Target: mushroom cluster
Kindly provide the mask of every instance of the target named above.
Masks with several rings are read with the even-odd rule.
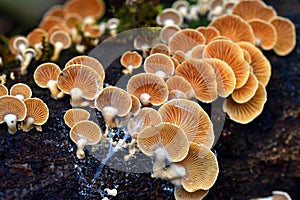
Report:
[[[49,115],[49,110],[47,104],[40,99],[35,97],[32,97],[32,93],[31,88],[27,85],[23,83],[16,83],[11,87],[9,92],[5,85],[0,85],[0,124],[5,122],[7,124],[9,133],[14,134],[16,133],[18,129],[26,132],[30,130],[35,127],[39,131],[43,131],[41,126],[47,122]],[[18,122],[21,122],[20,126],[18,128]]]

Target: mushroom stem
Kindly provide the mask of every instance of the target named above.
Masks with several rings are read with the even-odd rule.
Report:
[[[27,132],[33,128],[34,126],[34,122],[35,122],[34,118],[30,117],[28,117],[21,125],[21,127],[23,131]]]
[[[60,92],[57,86],[57,81],[55,80],[49,80],[47,84],[48,89],[49,88],[51,95],[51,97],[55,99],[60,98],[62,97],[58,97],[58,95]]]
[[[109,106],[105,106],[102,111],[103,116],[105,120],[107,126],[110,127],[114,124],[114,119],[117,115],[118,114],[118,110],[116,108]]]
[[[162,71],[156,71],[155,74],[160,77],[160,78],[164,80],[166,77],[166,73]]]
[[[19,94],[18,94],[16,95],[15,96],[15,97],[23,101],[25,98],[23,95]]]
[[[82,159],[85,157],[84,148],[87,143],[87,140],[83,138],[82,138],[78,140],[77,143],[77,153],[76,151],[77,158]]]
[[[182,165],[176,164],[173,163],[169,168],[164,171],[162,177],[164,178],[168,178],[169,180],[173,179],[182,178],[186,175],[186,171],[184,167]]]
[[[81,106],[83,102],[83,91],[79,88],[74,88],[70,91],[71,99],[70,104],[73,106]]]
[[[54,50],[53,54],[51,58],[51,61],[56,61],[58,58],[63,48],[63,43],[61,42],[56,42],[54,46]]]
[[[24,61],[22,63],[20,71],[21,69],[21,75],[26,75],[27,73],[27,68],[31,61],[33,57],[34,56],[30,53],[25,55],[26,56]]]
[[[139,98],[141,102],[144,106],[151,106],[151,104],[150,100],[151,96],[147,93],[143,93],[139,96],[141,97]]]
[[[42,55],[42,51],[43,47],[42,43],[38,43],[34,45],[34,48],[36,52],[36,60],[38,60]]]
[[[11,134],[13,134],[17,132],[17,116],[13,114],[8,114],[4,116],[4,120],[6,123],[8,127],[8,132]]]
[[[133,70],[134,65],[133,67],[133,65],[130,65],[125,69],[121,71],[126,75],[129,74],[132,74]]]

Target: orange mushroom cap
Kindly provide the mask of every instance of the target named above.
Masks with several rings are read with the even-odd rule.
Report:
[[[47,32],[44,30],[40,28],[36,28],[34,29],[28,33],[27,38],[30,45],[34,47],[37,44],[42,44],[43,38],[47,38]]]
[[[221,36],[225,36],[229,38],[233,41],[235,42],[242,41],[246,41],[255,44],[255,37],[253,31],[251,27],[247,22],[237,15],[228,14],[223,16],[219,17],[210,23],[209,26],[213,26],[214,27],[219,31]]]
[[[273,18],[268,21],[274,26],[276,30],[277,36],[276,44],[275,45],[274,50],[277,55],[284,56],[288,54],[295,48],[296,44],[296,32],[294,24],[287,18],[279,17],[278,16]]]
[[[153,105],[157,106],[162,104],[167,100],[168,96],[168,89],[166,83],[158,76],[154,74],[146,73],[141,73],[131,77],[129,81],[128,80],[127,89],[128,93],[135,96],[139,98],[141,102],[144,106],[148,106]]]
[[[69,13],[76,13],[80,14],[83,19],[87,17],[92,17],[95,19],[101,18],[105,13],[105,5],[103,1],[101,0],[71,0],[73,1],[68,1],[65,5],[64,11],[65,15]]]
[[[157,24],[165,26],[168,25],[176,25],[180,26],[183,22],[183,18],[181,14],[175,9],[171,8],[167,8],[163,10],[161,14],[157,16],[156,20]]]
[[[24,100],[31,97],[32,96],[32,92],[31,88],[27,85],[23,83],[17,83],[13,85],[10,89],[10,95],[15,96],[18,98],[21,98],[19,99]]]
[[[214,27],[212,26],[210,27],[200,27],[196,28],[196,30],[202,33],[205,38],[206,43],[204,44],[208,44],[213,38],[220,36],[220,32]]]
[[[141,108],[141,104],[139,100],[136,96],[132,95],[131,94],[132,106],[130,112],[133,116],[135,116],[139,113]]]
[[[250,71],[250,67],[248,63],[244,60],[244,57],[242,49],[236,44],[228,40],[217,40],[210,42],[205,48],[203,54],[203,58],[216,58],[224,61],[233,69],[236,79],[236,88],[239,88],[243,86],[247,80],[249,76]]]
[[[70,128],[72,128],[77,122],[85,120],[88,120],[90,116],[90,113],[87,111],[83,109],[77,108],[73,108],[75,109],[71,109],[67,110],[65,114],[64,115],[64,121],[66,125]]]
[[[53,55],[51,58],[52,61],[54,61],[58,59],[60,53],[63,49],[67,49],[71,46],[72,42],[69,34],[66,32],[62,30],[57,30],[49,34],[49,38],[50,36],[49,42],[54,46],[54,50]]]
[[[140,67],[142,63],[143,59],[142,56],[135,51],[131,52],[130,51],[126,51],[122,56],[120,60],[121,65],[125,67],[127,69],[123,70],[123,73],[127,74],[131,74],[133,71],[133,69],[136,69]]]
[[[200,101],[207,103],[209,103],[217,99],[218,96],[217,89],[216,75],[211,65],[207,63],[202,60],[194,59],[190,58],[192,59],[188,59],[179,65],[176,69],[176,75],[178,75],[184,77],[191,85],[195,93],[196,98]]]
[[[162,43],[158,43],[156,44],[151,48],[150,55],[152,54],[159,53],[166,54],[164,55],[170,56],[170,52],[169,48],[166,44]]]
[[[187,192],[184,188],[180,187],[175,187],[174,194],[176,200],[201,200],[207,195],[209,190],[198,190],[194,192]]]
[[[189,100],[190,99],[194,97],[195,97],[195,93],[190,83],[184,78],[180,76],[177,75],[173,76],[166,81],[167,86],[170,91],[174,90],[183,92],[186,96]]]
[[[197,45],[194,47],[193,48],[191,52],[191,58],[200,59],[204,58],[203,57],[203,53],[204,49],[206,46],[207,45],[200,44],[198,45]]]
[[[64,11],[63,11],[64,9],[62,5],[55,5],[51,7],[43,16],[43,18],[50,17],[48,16],[53,16],[58,17],[63,19],[64,17]]]
[[[42,18],[44,19],[40,22],[39,27],[40,28],[46,31],[47,33],[52,27],[56,26],[61,27],[67,27],[66,23],[65,22],[62,18],[55,16],[49,16],[44,18]]]
[[[250,100],[244,103],[240,104],[236,102],[230,97],[228,97],[225,101],[223,105],[223,109],[229,116],[233,121],[243,124],[246,124],[250,122],[256,118],[262,111],[265,103],[267,99],[267,94],[265,88],[262,83],[259,82],[259,86],[254,95]]]
[[[163,79],[165,79],[173,75],[175,70],[173,61],[172,60],[170,57],[164,54],[158,53],[154,53],[156,54],[152,54],[145,59],[144,64],[144,69],[146,73],[152,73],[157,75]]]
[[[161,115],[163,121],[172,123],[177,125],[183,129],[188,138],[189,142],[194,142],[198,144],[203,144],[210,148],[214,142],[214,138],[213,125],[206,112],[202,109],[200,105],[195,102],[189,100],[181,99],[174,99],[169,101],[160,107],[158,111]]]
[[[3,96],[8,95],[8,90],[6,86],[2,84],[0,84],[0,97]]]
[[[175,25],[166,25],[168,26],[164,26],[160,31],[160,40],[165,43],[168,43],[170,38],[177,32],[181,30],[181,28],[179,26]]]

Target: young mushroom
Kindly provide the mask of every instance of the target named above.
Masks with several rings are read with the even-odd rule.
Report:
[[[167,8],[163,10],[161,14],[157,16],[156,21],[158,25],[166,26],[167,25],[178,25],[178,26],[182,25],[183,21],[183,17],[182,16],[176,9],[172,8]]]
[[[70,128],[72,128],[77,122],[85,120],[88,120],[90,116],[90,113],[87,111],[83,109],[78,108],[75,108],[67,110],[65,114],[64,115],[64,121],[66,125]]]
[[[36,53],[36,59],[39,59],[42,55],[43,44],[43,40],[46,40],[47,36],[47,32],[44,30],[40,28],[36,28],[27,34],[27,38],[29,43],[29,45],[33,47]]]
[[[131,77],[129,81],[128,80],[127,89],[128,93],[137,97],[141,102],[144,106],[158,106],[162,104],[167,100],[168,96],[168,89],[166,83],[158,76],[154,74],[146,73],[141,73]]]
[[[116,36],[117,32],[117,29],[120,23],[120,20],[117,18],[110,18],[107,22],[106,24],[108,29],[109,31],[110,29],[110,34],[112,37]]]
[[[22,130],[27,132],[28,131],[32,129],[35,126],[38,131],[42,131],[42,130],[41,126],[47,122],[49,115],[49,110],[47,105],[41,99],[37,98],[29,98],[24,100],[27,110],[26,118],[24,120],[21,125]]]
[[[14,49],[13,51],[17,52],[17,53],[22,55],[23,57],[24,55],[24,51],[28,48],[29,44],[29,43],[26,37],[22,36],[15,36],[17,37],[13,37],[12,44],[12,48]]]
[[[32,92],[31,88],[27,85],[23,83],[17,83],[13,85],[10,89],[10,95],[14,96],[20,99],[20,100],[24,100],[28,98],[31,98],[32,94]]]
[[[129,52],[131,51],[126,51],[126,52],[122,54],[122,56],[120,60],[121,65],[127,69],[125,69],[121,71],[125,74],[132,74],[133,70],[139,68],[141,65],[143,60],[142,56],[135,51]]]
[[[151,73],[155,74],[163,79],[163,80],[168,78],[172,76],[174,73],[175,69],[174,64],[170,57],[164,54],[158,53],[154,53],[156,54],[152,54],[145,59],[144,64],[144,69],[146,73]]]
[[[59,57],[60,54],[62,50],[67,49],[71,46],[71,39],[68,33],[62,30],[57,30],[48,36],[50,37],[49,42],[54,46],[54,50],[53,54],[51,58],[51,61],[56,61]]]
[[[131,97],[128,93],[128,92],[120,88],[111,86],[103,89],[99,94],[95,100],[95,106],[102,114],[106,123],[107,127],[123,127],[126,123],[127,125],[128,118],[126,117],[129,113],[131,109],[132,105],[132,102]]]
[[[54,63],[49,62],[41,64],[37,67],[33,75],[35,83],[40,87],[43,88],[47,88],[50,90],[51,96],[51,97],[55,99],[64,97],[63,93],[61,93],[57,86],[57,79],[61,71],[60,67]]]
[[[74,64],[62,70],[57,79],[57,86],[63,93],[71,95],[70,102],[72,106],[89,106],[91,102],[95,99],[98,93],[102,90],[103,86],[103,81],[99,74],[93,69],[85,65]]]
[[[22,121],[25,119],[27,110],[25,103],[21,100],[15,97],[7,95],[0,97],[0,124],[4,122],[7,124],[9,133],[13,134],[17,132],[17,123],[18,121]]]
[[[27,68],[33,58],[36,57],[36,51],[32,48],[27,48],[26,50],[25,48],[24,55],[25,58],[21,65],[20,72],[21,70],[21,75],[26,75],[27,73]]]
[[[91,121],[85,120],[78,122],[73,125],[70,131],[70,137],[73,142],[77,144],[77,150],[76,154],[77,158],[82,159],[85,157],[84,148],[87,145],[93,145],[97,144],[100,140],[102,135],[102,131],[101,130],[97,124]]]

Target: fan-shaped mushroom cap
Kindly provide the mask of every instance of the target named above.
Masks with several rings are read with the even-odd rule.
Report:
[[[201,200],[207,195],[209,190],[198,190],[194,192],[187,192],[184,188],[180,187],[175,187],[174,194],[176,200]]]
[[[59,18],[64,18],[64,7],[61,5],[55,5],[51,7],[43,16],[43,18],[50,16],[61,17]]]
[[[182,16],[187,16],[188,12],[190,5],[189,7],[189,2],[186,0],[177,0],[172,4],[172,8],[176,9]]]
[[[204,49],[206,46],[207,45],[200,44],[198,45],[197,45],[194,47],[193,48],[191,51],[191,56],[189,57],[197,59],[202,59],[203,57],[203,53]]]
[[[61,71],[59,66],[54,63],[47,62],[42,64],[37,67],[34,73],[34,80],[37,85],[42,88],[49,88],[52,97],[56,99],[58,94],[60,93],[60,92],[57,87],[57,79]]]
[[[49,110],[47,105],[41,99],[37,98],[28,98],[24,100],[25,106],[26,104],[27,112],[26,117],[21,126],[23,131],[28,131],[35,126],[38,126],[37,130],[42,131],[41,126],[41,125],[45,124],[48,119],[49,115]]]
[[[235,89],[231,95],[232,98],[235,102],[240,103],[244,103],[248,101],[254,96],[256,91],[258,87],[258,81],[256,77],[256,76],[251,73],[250,73],[249,77],[246,83],[241,88],[237,89]]]
[[[68,13],[68,14],[64,16],[64,21],[65,19],[66,25],[70,28],[76,28],[77,25],[79,28],[79,24],[80,26],[83,20],[80,14],[76,13]]]
[[[202,109],[200,105],[195,102],[189,100],[181,99],[176,99],[169,101],[160,107],[158,111],[161,115],[163,121],[172,123],[177,125],[183,129],[188,138],[189,142],[194,142],[198,144],[202,143],[208,147],[211,148],[214,141],[213,125],[206,112]]]
[[[230,97],[228,97],[225,101],[223,105],[223,109],[229,116],[232,120],[242,124],[246,124],[250,122],[258,116],[262,111],[265,103],[267,99],[267,96],[265,88],[262,83],[259,82],[259,86],[254,95],[250,100],[244,103],[240,104],[236,102]]]
[[[80,14],[83,19],[88,17],[92,17],[93,19],[97,19],[102,17],[105,13],[105,5],[103,1],[101,0],[71,0],[73,1],[68,1],[65,5],[64,11],[65,15],[68,13],[76,13]]]
[[[213,58],[209,58],[211,59],[203,59],[203,61],[204,61],[212,66],[216,75],[217,87],[218,95],[222,97],[226,97],[232,93],[236,86],[236,80],[234,72],[230,66],[225,62],[219,59]]]
[[[130,111],[132,106],[132,102],[131,97],[128,93],[128,92],[120,88],[111,86],[103,89],[99,94],[95,100],[95,106],[102,114],[104,118],[106,123],[109,127],[114,126],[115,121],[113,120],[117,117],[123,117],[127,115]]]
[[[189,143],[187,137],[183,131],[179,126],[169,123],[159,123],[161,124],[146,127],[138,134],[137,141],[138,146],[141,151],[145,154],[149,156],[153,156],[156,149],[161,148],[163,149],[167,159],[172,162],[177,162],[183,160],[186,156],[188,152],[189,147]]]
[[[146,73],[141,73],[131,77],[129,81],[128,80],[127,89],[128,93],[135,96],[139,98],[141,102],[144,106],[149,106],[153,105],[157,106],[162,104],[167,100],[168,94],[168,89],[166,83],[158,76],[154,74]]]
[[[4,122],[6,122],[6,123],[8,127],[8,132],[12,134],[14,134],[17,130],[17,121],[22,121],[25,119],[27,110],[25,103],[21,100],[15,97],[7,95],[0,97],[0,124]]]
[[[173,61],[172,61],[170,57],[164,54],[158,53],[154,53],[156,54],[152,54],[145,59],[144,64],[144,69],[146,73],[152,73],[157,75],[163,79],[167,78],[173,75],[175,70]]]
[[[31,97],[32,96],[32,92],[30,87],[27,85],[23,83],[16,83],[18,84],[14,84],[10,89],[10,95],[14,96],[22,100],[24,100]]]
[[[228,40],[217,40],[209,43],[205,48],[203,53],[203,57],[206,58],[216,58],[224,61],[233,69],[236,79],[236,88],[239,88],[243,86],[247,80],[249,76],[250,71],[250,67],[249,65],[244,59],[243,51],[241,49],[238,45]]]
[[[90,24],[86,23],[83,23],[81,27],[81,29],[84,35],[85,36],[89,38],[98,38],[100,37],[102,33],[99,26],[97,25]]]
[[[170,92],[169,90],[168,101],[169,101],[173,99],[188,99],[186,94],[181,91],[177,90],[171,90]]]
[[[100,140],[102,135],[102,131],[101,130],[97,124],[91,121],[85,120],[75,123],[70,131],[70,137],[73,142],[76,143],[77,147],[77,158],[82,159],[85,157],[84,148],[87,145],[93,145],[97,144]]]
[[[208,44],[213,38],[220,36],[220,32],[214,27],[213,26],[209,27],[198,27],[196,30],[202,33],[205,38],[206,43],[204,44]]]
[[[50,37],[49,42],[54,46],[54,50],[53,55],[51,58],[52,61],[54,61],[58,59],[60,52],[64,49],[68,49],[71,45],[71,39],[68,33],[64,31],[60,30],[56,30],[51,34],[49,34]]]
[[[34,29],[28,33],[27,37],[29,44],[30,45],[34,47],[38,44],[38,45],[42,45],[43,38],[46,38],[47,36],[47,32],[43,29],[40,28],[36,28]]]
[[[121,65],[125,67],[127,69],[123,70],[124,75],[125,74],[131,74],[133,71],[133,69],[136,69],[140,67],[142,63],[143,59],[142,56],[135,51],[131,52],[130,51],[126,51],[122,56],[120,60]]]
[[[265,50],[269,50],[273,48],[275,46],[277,39],[277,35],[276,30],[273,25],[272,26],[269,22],[259,19],[252,19],[248,21],[248,22],[252,28],[252,29],[254,33],[256,42],[255,41],[256,46],[260,46],[261,48]]]
[[[185,61],[187,57],[184,51],[180,50],[175,51],[173,54],[172,52],[172,57],[176,59],[177,61],[181,63]]]
[[[244,57],[244,59],[249,65],[252,61],[251,57],[248,51],[244,49],[242,49],[243,51]],[[251,67],[250,72],[252,69]]]
[[[273,17],[277,15],[275,10],[271,7],[267,7],[264,3],[263,1],[251,0],[245,0],[238,2],[233,8],[232,13],[241,17],[245,20],[250,20],[256,18],[261,19],[267,21]]]
[[[15,35],[17,36],[13,36],[10,40],[9,42],[9,46],[10,52],[14,55],[15,55],[19,53],[23,54],[23,52],[24,52],[27,47],[28,49],[29,43],[26,37],[25,37],[21,35]]]
[[[71,95],[71,105],[76,106],[84,106],[84,99],[89,100],[94,100],[99,91],[103,88],[103,80],[96,71],[89,67],[84,65],[72,65],[62,70],[57,79],[57,84],[59,89],[63,92]]]
[[[40,22],[39,27],[40,28],[46,31],[47,33],[52,27],[57,26],[62,26],[67,27],[64,20],[62,18],[55,16],[49,16],[44,18],[42,18],[44,19]]]
[[[227,15],[222,16],[211,22],[209,26],[212,26],[216,28],[220,33],[220,35],[225,36],[229,38],[233,41],[235,42],[242,41],[246,41],[255,44],[255,37],[252,29],[250,25],[240,17],[236,15],[227,14]]]
[[[170,38],[177,32],[181,30],[181,28],[179,26],[175,25],[166,25],[168,26],[164,26],[160,31],[160,40],[165,43],[168,43]]]
[[[186,177],[182,181],[182,185],[184,189],[188,192],[194,192],[198,190],[207,190],[212,187],[216,180],[218,175],[219,171],[218,163],[215,155],[209,148],[202,144],[191,143],[190,145],[188,154],[185,159],[178,163],[183,166],[186,170]]]
[[[296,42],[296,32],[294,24],[288,19],[287,18],[279,17],[278,16],[273,18],[268,21],[275,27],[277,35],[277,40],[275,45],[274,50],[277,55],[284,56],[288,54],[295,48]]]
[[[133,116],[135,116],[139,113],[141,108],[141,104],[139,100],[136,96],[132,95],[131,94],[132,106],[130,112]]]
[[[103,67],[101,63],[97,59],[90,56],[82,55],[80,56],[76,56],[71,59],[65,64],[65,68],[71,65],[76,64],[85,65],[95,70],[99,75],[102,79],[103,81],[105,78],[105,72]]]
[[[172,54],[178,50],[180,50],[187,54],[188,54],[188,52],[192,50],[193,47],[199,44],[205,44],[205,38],[202,33],[192,29],[185,29],[177,32],[170,38],[169,42],[169,46],[171,53]]]
[[[158,43],[156,44],[151,48],[150,55],[152,54],[159,53],[166,54],[164,55],[170,56],[170,53],[169,48],[166,44],[162,43]]]
[[[175,57],[171,57],[172,60],[174,65],[175,69],[179,66],[180,63],[179,62]]]
[[[200,101],[207,103],[209,103],[217,99],[218,95],[217,88],[216,75],[211,65],[201,60],[195,59],[189,59],[179,65],[176,69],[176,75],[178,75],[184,77],[191,85],[195,93],[196,98]]]
[[[65,114],[64,115],[64,121],[66,125],[70,128],[72,128],[77,122],[85,120],[88,120],[90,116],[90,113],[87,111],[83,109],[77,108],[73,108],[75,109],[71,109],[67,110]]]
[[[258,48],[251,44],[246,42],[238,42],[237,44],[243,49],[244,49],[250,54],[251,60],[250,66],[252,67],[254,75],[255,75],[259,82],[260,81],[265,87],[268,83],[271,75],[271,65],[269,61]]]
[[[143,107],[136,116],[130,119],[127,126],[128,130],[132,137],[136,138],[140,131],[144,129],[146,127],[160,124],[162,121],[161,115],[155,109],[151,108]]]
[[[176,75],[174,76],[173,76],[166,81],[167,86],[170,91],[175,90],[180,91],[184,93],[188,99],[195,97],[195,93],[190,83],[184,78],[180,76]]]
[[[8,95],[8,90],[6,86],[2,84],[0,84],[0,97],[6,95]]]
[[[175,9],[171,8],[167,8],[163,10],[161,14],[157,16],[156,20],[157,24],[165,26],[168,25],[176,25],[180,26],[183,22],[183,18],[181,14]]]

